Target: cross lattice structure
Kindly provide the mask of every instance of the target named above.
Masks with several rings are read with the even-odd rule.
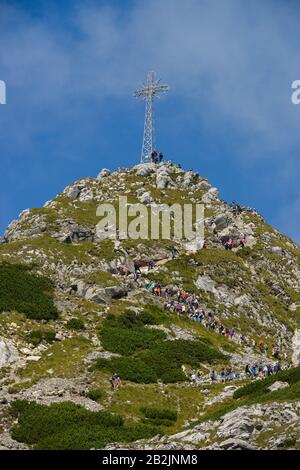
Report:
[[[146,103],[145,110],[145,116],[144,131],[142,148],[141,157],[141,163],[146,163],[151,161],[151,155],[155,147],[155,135],[154,118],[153,101],[155,97],[159,98],[161,93],[169,91],[170,87],[167,85],[163,85],[160,80],[156,79],[155,72],[151,71],[147,74],[147,79],[146,83],[143,83],[141,88],[135,91],[133,95],[135,97],[144,99]]]

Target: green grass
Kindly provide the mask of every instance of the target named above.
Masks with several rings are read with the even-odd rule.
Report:
[[[103,287],[108,287],[115,286],[120,284],[120,281],[114,277],[113,276],[110,272],[107,272],[98,270],[93,272],[86,275],[84,279],[84,281],[88,284],[95,285],[99,285]]]
[[[38,320],[49,320],[56,319],[58,315],[57,310],[53,301],[53,286],[51,282],[48,278],[35,275],[29,271],[26,267],[20,265],[8,264],[0,264],[0,311],[15,311],[25,314],[27,318]]]
[[[60,341],[54,342],[42,355],[41,359],[36,362],[29,362],[26,367],[19,370],[19,374],[22,379],[30,379],[35,382],[44,377],[73,377],[85,371],[85,366],[82,360],[92,351],[92,346],[89,340],[81,336],[76,336]]]
[[[5,261],[8,259],[17,262],[21,258],[26,260],[27,256],[32,259],[32,253],[26,254],[33,250],[39,250],[46,254],[49,262],[56,262],[60,260],[66,264],[70,264],[75,260],[80,263],[89,264],[93,258],[103,259],[109,261],[115,258],[114,245],[112,240],[104,240],[100,242],[94,243],[90,241],[86,241],[72,244],[62,243],[48,235],[43,235],[36,238],[14,241],[7,244],[0,245],[0,260]]]
[[[141,407],[140,410],[142,412],[145,417],[144,422],[147,423],[158,426],[172,426],[177,420],[178,416],[177,411],[169,409],[163,409],[147,407]]]
[[[154,435],[157,431],[153,426],[138,424],[133,424],[129,425],[125,424],[121,416],[103,411],[93,412],[71,402],[65,402],[48,406],[26,401],[17,400],[11,404],[11,413],[18,418],[18,424],[13,427],[12,432],[12,437],[19,442],[24,442],[38,450],[88,450],[92,448],[102,449],[110,442],[129,442],[144,438],[148,438]]]

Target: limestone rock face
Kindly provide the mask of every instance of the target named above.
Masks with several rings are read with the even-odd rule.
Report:
[[[18,361],[19,358],[17,350],[13,344],[8,340],[2,337],[0,337],[0,368],[7,365],[11,364],[17,361]]]

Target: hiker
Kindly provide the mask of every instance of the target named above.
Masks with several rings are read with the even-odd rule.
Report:
[[[159,163],[161,163],[162,162],[164,157],[163,158],[163,153],[161,152],[160,151],[159,155],[158,159],[159,157]]]
[[[212,382],[215,382],[217,379],[217,375],[214,370],[212,372],[211,370],[210,378]]]
[[[151,154],[151,158],[152,162],[156,164],[158,161],[158,154],[156,150],[153,150]]]
[[[191,383],[192,385],[196,385],[196,375],[194,370],[192,370],[191,377]]]
[[[157,282],[153,290],[155,295],[157,296],[161,296],[161,285],[158,283]]]
[[[152,270],[152,268],[153,270],[155,265],[153,260],[149,260],[148,263],[148,271]]]
[[[125,266],[120,266],[119,271],[121,276],[122,275],[126,277],[129,275],[129,269]]]
[[[238,240],[238,246],[242,246],[240,247],[244,248],[246,240],[245,237],[246,236],[242,233],[241,233]]]
[[[233,247],[233,242],[232,238],[229,238],[225,243],[224,248],[225,246],[225,250],[231,250]]]
[[[134,261],[134,266],[135,276],[135,280],[137,280],[138,276],[138,274],[142,274],[141,271],[141,262],[139,261]]]
[[[110,383],[111,383],[113,389],[118,388],[121,384],[121,380],[119,376],[115,373],[114,373],[110,379]]]
[[[197,375],[197,380],[198,384],[200,384],[202,379],[202,375],[200,370],[198,370]]]
[[[242,208],[234,199],[231,204],[232,210],[233,208],[233,213],[236,214],[240,214],[242,212]]]
[[[177,254],[178,254],[178,250],[173,246],[168,249],[170,250],[172,255],[172,259],[176,258]]]

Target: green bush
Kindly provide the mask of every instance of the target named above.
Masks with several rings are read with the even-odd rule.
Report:
[[[111,442],[130,442],[139,439],[151,437],[158,432],[156,427],[144,424],[134,425],[125,425],[122,418],[118,415],[103,411],[93,412],[71,402],[54,403],[49,406],[37,404],[38,403],[17,400],[11,404],[11,411],[14,416],[18,418],[18,424],[13,427],[12,432],[13,438],[20,442],[24,442],[40,450],[87,450],[93,448],[102,448]]]
[[[44,330],[33,330],[29,333],[28,338],[28,340],[35,346],[37,346],[43,341],[50,344],[54,342],[56,338],[55,337],[56,333],[54,331]]]
[[[173,341],[163,341],[155,345],[150,349],[137,352],[129,357],[114,357],[109,360],[103,359],[98,359],[95,364],[95,369],[105,369],[113,373],[116,372],[122,379],[132,381],[138,383],[154,383],[160,380],[166,383],[173,383],[185,381],[186,377],[182,370],[182,365],[187,364],[197,368],[200,362],[213,362],[221,359],[226,360],[224,356],[211,346],[197,341],[175,340]]]
[[[157,342],[163,340],[166,336],[163,331],[145,328],[144,324],[137,314],[135,312],[127,311],[125,313],[119,316],[108,316],[106,320],[104,321],[101,332],[101,341],[104,348],[109,351],[123,355],[130,355],[139,350],[153,347]]]
[[[116,357],[109,360],[107,359],[98,359],[95,364],[94,368],[99,370],[104,369],[112,373],[118,373],[122,380],[128,380],[137,383],[145,383],[143,384],[153,383],[157,382],[158,379],[157,375],[149,363],[148,365],[137,357],[131,357]]]
[[[177,421],[177,413],[175,410],[165,409],[151,408],[145,407],[141,407],[140,410],[144,415],[147,418],[154,420],[158,419],[159,420],[167,420],[175,422]]]
[[[84,322],[80,319],[76,318],[72,318],[67,322],[66,327],[67,329],[74,330],[83,330],[85,329],[85,325]]]
[[[87,397],[96,402],[101,401],[101,398],[102,400],[104,396],[104,392],[100,389],[90,389],[86,394]]]
[[[25,314],[28,318],[36,320],[47,320],[56,319],[58,315],[57,310],[53,302],[53,286],[51,282],[48,278],[35,275],[29,271],[26,267],[20,265],[8,264],[0,264],[0,312],[5,311],[17,311]]]
[[[168,321],[170,317],[167,313],[162,311],[161,309],[154,305],[148,304],[144,309],[139,316],[140,320],[145,324],[153,325],[156,324],[160,324]]]

